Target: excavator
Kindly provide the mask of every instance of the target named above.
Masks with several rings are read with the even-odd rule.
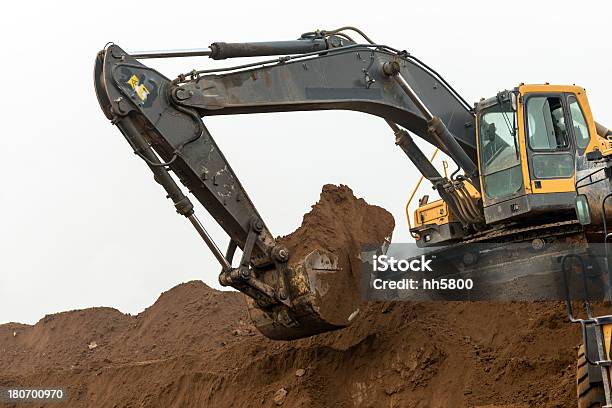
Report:
[[[339,273],[333,253],[315,252],[296,263],[291,253],[274,238],[201,118],[218,115],[342,109],[361,112],[384,118],[394,136],[395,142],[441,198],[432,202],[424,195],[413,215],[410,230],[419,247],[452,250],[470,243],[493,242],[500,244],[523,242],[541,243],[559,237],[573,237],[578,243],[607,242],[612,234],[608,234],[612,172],[612,131],[594,120],[584,88],[573,85],[522,84],[470,105],[441,75],[409,52],[373,42],[365,33],[353,26],[332,30],[318,30],[302,34],[297,40],[237,43],[216,42],[203,49],[138,52],[128,52],[110,42],[97,55],[94,71],[95,90],[101,109],[151,171],[180,215],[186,216],[222,267],[218,281],[246,294],[250,315],[256,327],[270,339],[292,340],[348,326],[352,316],[333,321],[320,312],[324,298],[317,281],[324,274]],[[584,320],[576,317],[568,299],[570,319],[581,324],[584,340],[578,367],[579,406],[612,406],[609,370],[612,326],[612,316],[593,316],[586,298],[588,316]],[[140,61],[152,58],[173,58],[202,55],[215,60],[255,57],[265,58],[232,66],[194,70],[170,79]],[[194,207],[179,182],[202,204],[231,239],[224,254],[195,215]],[[450,175],[440,173],[412,138],[420,137],[447,155],[458,168]],[[238,247],[242,252],[238,266],[231,265]],[[564,268],[574,255],[568,253],[562,260]]]

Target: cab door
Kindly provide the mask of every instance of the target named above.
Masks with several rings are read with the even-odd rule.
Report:
[[[576,150],[571,125],[572,121],[569,112],[565,93],[536,93],[525,96],[525,125],[530,181],[532,194],[574,193],[575,157]],[[573,195],[571,194],[566,197],[554,197],[563,201],[568,201],[573,206]],[[548,201],[540,197],[540,201]]]

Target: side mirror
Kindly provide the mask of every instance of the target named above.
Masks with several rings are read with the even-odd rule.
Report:
[[[512,110],[513,108],[514,112],[518,112],[518,102],[517,93],[513,92],[511,92],[510,95]]]
[[[585,194],[581,194],[576,196],[575,201],[575,208],[578,220],[581,225],[587,225],[591,224],[591,216],[587,198]]]
[[[599,161],[603,159],[603,155],[599,149],[595,149],[595,150],[586,153],[586,157],[587,161]]]

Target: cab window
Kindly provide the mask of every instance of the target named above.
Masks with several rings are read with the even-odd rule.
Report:
[[[590,135],[588,126],[584,115],[581,109],[577,99],[574,95],[570,95],[567,99],[572,120],[572,124],[576,142],[577,147],[581,149],[585,149],[589,143],[590,139]]]
[[[567,178],[572,176],[574,172],[574,163],[572,155],[568,153],[561,154],[534,154],[532,158],[533,175],[537,179],[548,179]]]
[[[484,191],[487,197],[493,199],[498,199],[511,196],[519,191],[522,186],[522,175],[517,134],[516,130],[517,122],[516,114],[510,102],[508,101],[501,104],[496,104],[485,109],[481,112],[479,120],[479,133],[480,170],[484,180]]]
[[[529,145],[531,149],[530,158],[530,168],[532,175],[535,179],[555,179],[572,177],[574,172],[574,158],[569,149],[570,145],[569,135],[564,112],[564,108],[561,96],[532,96],[527,99],[527,128]]]
[[[563,110],[562,101],[560,97],[550,96],[539,96],[529,98],[527,104],[527,119],[530,147],[534,150],[563,150],[569,147],[568,137]]]

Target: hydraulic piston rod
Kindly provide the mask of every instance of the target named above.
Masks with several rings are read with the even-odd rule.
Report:
[[[155,180],[168,192],[168,197],[174,202],[177,212],[189,219],[192,224],[204,241],[224,270],[230,270],[231,266],[201,223],[195,215],[193,206],[188,197],[186,197],[169,173],[165,166],[161,163],[156,155],[146,141],[138,131],[130,118],[125,117],[117,121],[117,125],[133,148],[135,152],[145,161],[153,173]]]
[[[438,117],[433,115],[409,84],[400,73],[400,65],[395,61],[390,61],[383,64],[383,72],[387,75],[393,77],[398,84],[407,95],[428,122],[429,131],[434,137],[438,139],[441,145],[445,146],[449,154],[463,170],[468,177],[474,176],[476,172],[476,166],[445,125]]]
[[[450,209],[457,217],[463,225],[467,227],[469,219],[461,209],[459,203],[453,193],[448,192],[447,188],[449,181],[441,176],[439,172],[423,153],[410,136],[407,131],[403,130],[396,124],[387,120],[387,124],[391,127],[396,137],[396,144],[400,147],[421,173],[426,178],[430,181],[438,191],[441,197],[447,204]]]
[[[145,51],[137,51],[129,53],[133,57],[139,59],[184,57],[207,56],[216,60],[241,57],[252,57],[299,54],[328,50],[328,45],[326,40],[322,38],[309,38],[307,39],[284,41],[258,42],[234,43],[217,42],[213,43],[207,48],[175,50]]]
[[[221,264],[223,272],[231,269],[231,266],[228,261],[218,247],[199,220],[195,215],[196,214],[192,214],[187,217],[194,227],[199,234],[205,242],[217,260]]]
[[[597,122],[595,122],[597,134],[602,137],[606,138],[607,137],[612,137],[612,130],[609,129]]]
[[[212,50],[208,47],[206,48],[183,49],[167,50],[161,50],[139,51],[130,51],[129,54],[134,57],[138,59],[170,58],[181,57],[211,56]]]

